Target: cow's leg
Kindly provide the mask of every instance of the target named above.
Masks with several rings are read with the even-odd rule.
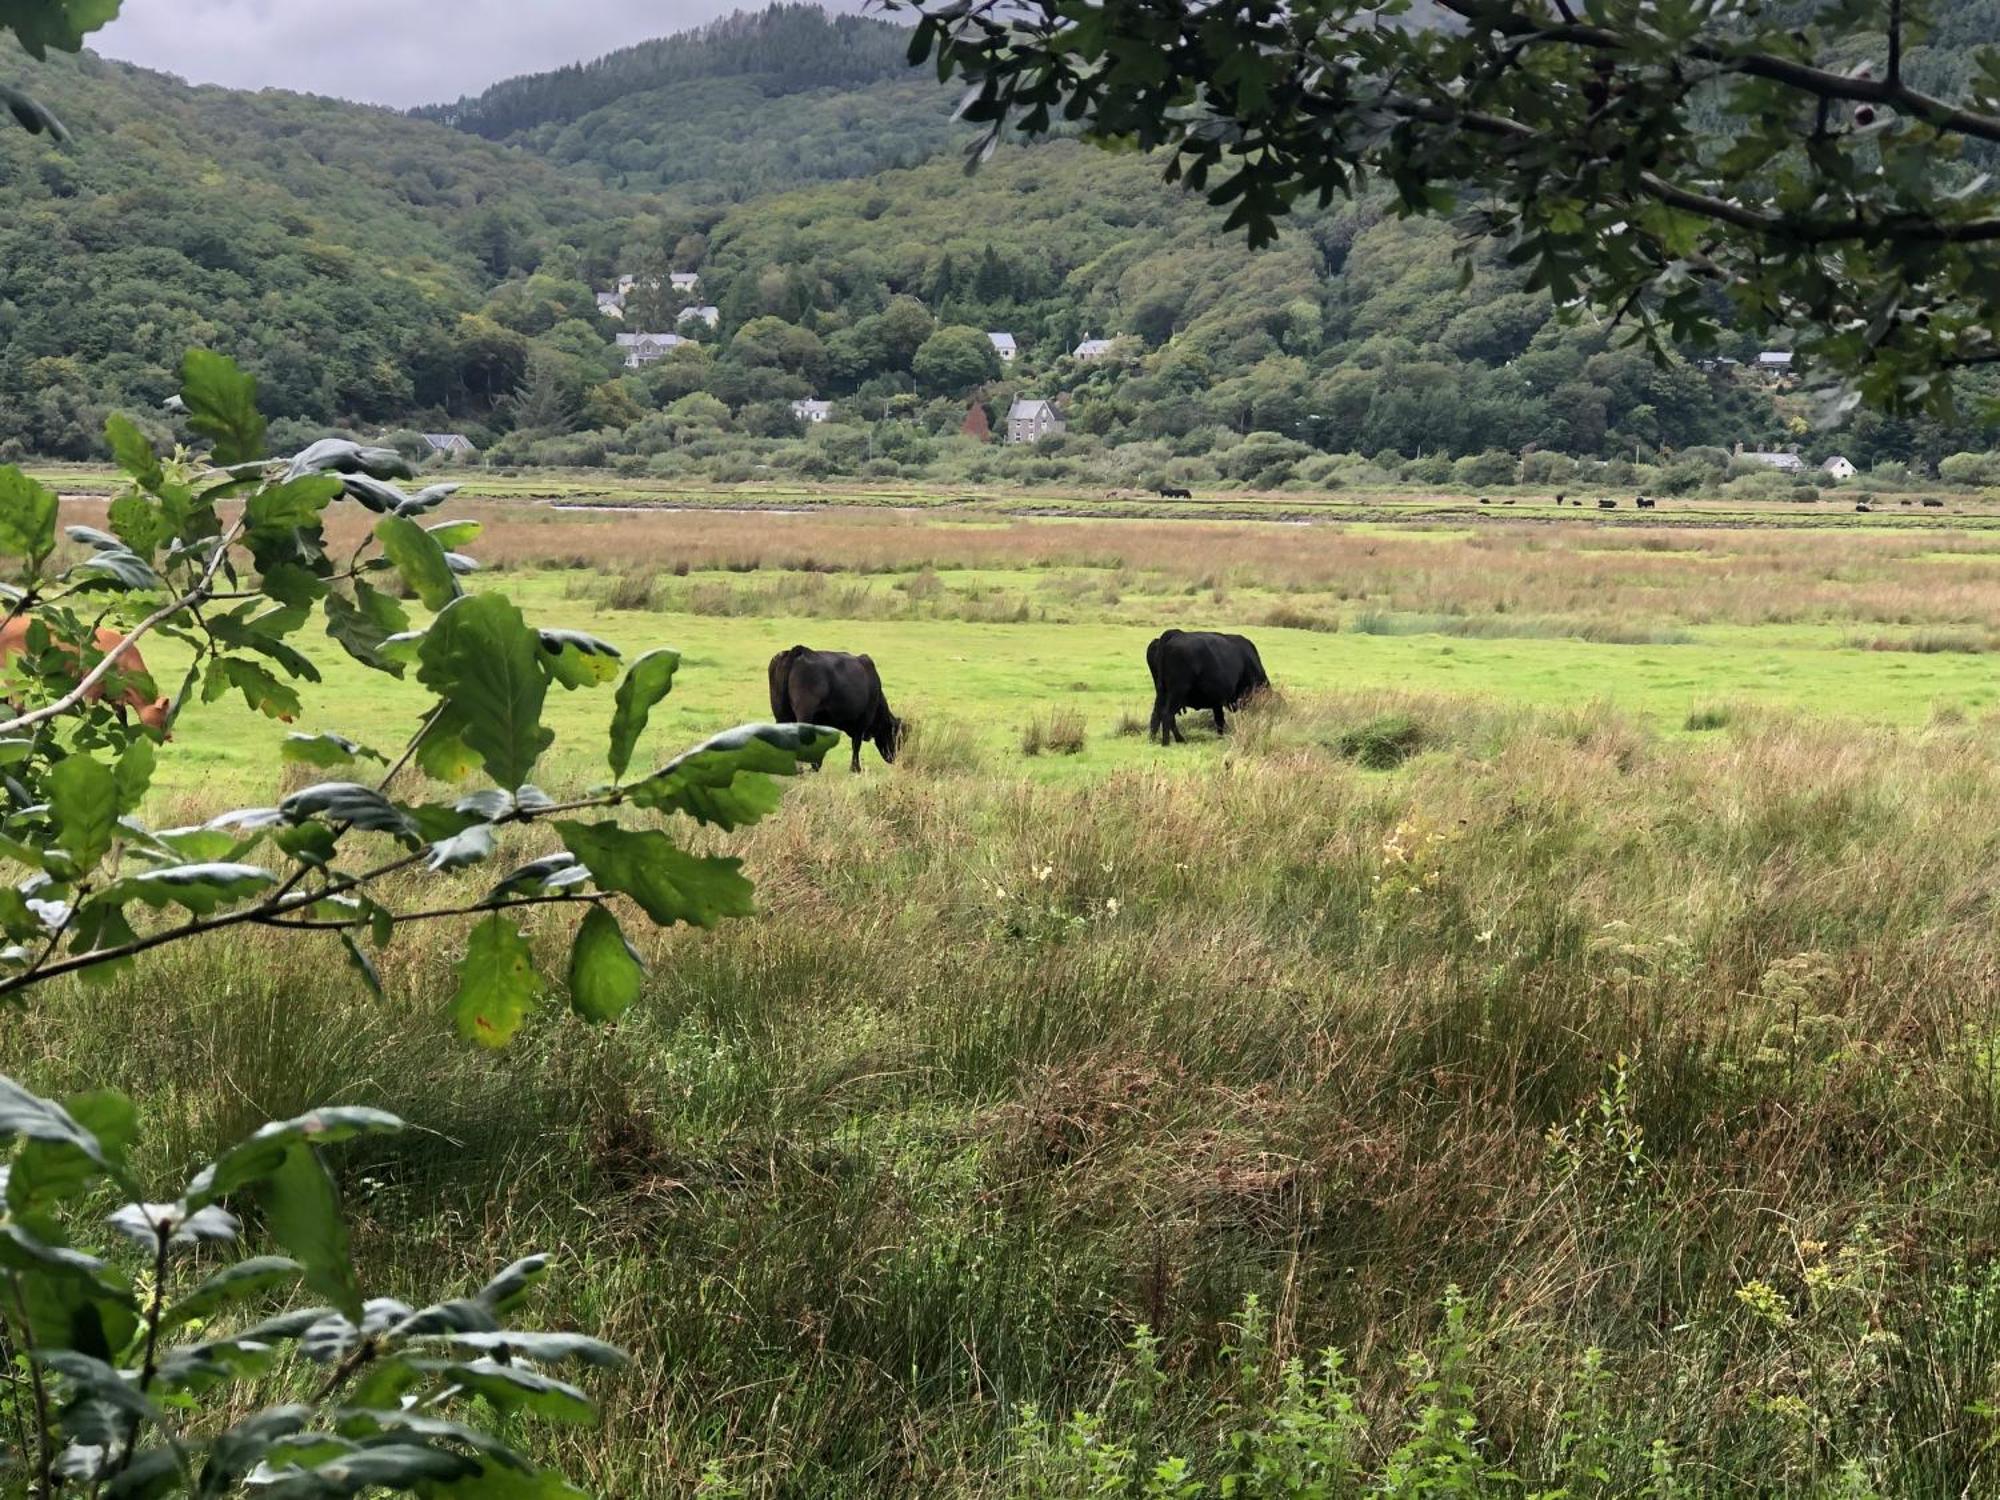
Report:
[[[856,734],[851,736],[852,747],[851,772],[858,775],[861,771],[861,759],[862,739],[860,735]]]
[[[1227,725],[1224,710],[1220,705],[1213,709],[1214,726],[1218,735],[1227,734]]]
[[[1169,705],[1168,722],[1175,742],[1183,744],[1187,742],[1186,737],[1179,724],[1180,716],[1184,712],[1186,705],[1177,699]]]
[[[1163,746],[1170,744],[1170,720],[1167,713],[1167,699],[1164,693],[1157,691],[1148,733],[1149,741],[1155,739]]]

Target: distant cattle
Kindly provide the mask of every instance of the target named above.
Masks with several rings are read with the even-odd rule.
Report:
[[[1555,503],[1560,506],[1566,503],[1566,495],[1563,493],[1557,493],[1554,497]]]
[[[1923,507],[1930,508],[1943,508],[1945,503],[1941,498],[1924,498],[1921,503]]]
[[[885,763],[894,763],[903,727],[888,707],[877,668],[869,656],[816,650],[797,644],[773,657],[769,665],[770,709],[776,722],[824,725],[849,736],[852,741],[851,769],[858,774],[863,739],[872,740]]]
[[[1503,506],[1513,506],[1518,502],[1513,498],[1507,498],[1501,502]]]
[[[1492,504],[1490,498],[1486,497],[1477,497],[1477,503],[1483,506]]]
[[[1868,502],[1864,501],[1855,503],[1854,510],[1859,513],[1872,513],[1872,507]]]
[[[1913,503],[1909,498],[1904,498],[1899,501],[1899,505],[1905,507],[1909,507],[1913,505]]]
[[[1156,691],[1149,733],[1163,744],[1185,740],[1177,725],[1178,715],[1187,710],[1212,710],[1216,732],[1226,732],[1225,710],[1235,708],[1270,685],[1255,644],[1242,635],[1168,629],[1147,646],[1147,662]]]
[[[1604,510],[1615,509],[1617,506],[1617,500],[1608,498],[1600,498],[1597,503],[1598,508]]]
[[[85,694],[85,702],[108,702],[123,722],[129,710],[135,711],[142,725],[164,735],[172,707],[170,698],[148,691],[152,685],[149,671],[136,646],[121,654],[108,673]],[[0,625],[0,663],[28,653],[30,628],[35,622],[26,616],[18,616]],[[100,656],[109,654],[126,639],[120,632],[101,627],[94,631],[93,644]],[[49,648],[76,662],[79,654],[72,645],[52,641]],[[80,681],[90,668],[80,666],[73,676]]]
[[[1183,487],[1168,485],[1160,485],[1156,491],[1162,498],[1179,499],[1189,499],[1193,498],[1190,490]]]
[[[1637,508],[1644,509],[1652,509],[1656,508],[1656,500],[1650,497],[1638,496],[1635,502]]]

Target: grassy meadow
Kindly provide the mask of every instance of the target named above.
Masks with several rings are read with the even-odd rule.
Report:
[[[715,931],[649,934],[650,994],[623,1023],[595,1030],[550,1011],[499,1055],[452,1040],[447,959],[407,932],[383,955],[384,1003],[357,987],[332,946],[255,934],[152,955],[128,980],[41,993],[0,1032],[0,1063],[45,1091],[115,1084],[139,1098],[158,1176],[264,1119],[326,1101],[390,1107],[422,1131],[340,1161],[377,1291],[438,1291],[539,1247],[564,1263],[553,1316],[631,1348],[636,1367],[601,1384],[607,1425],[550,1449],[600,1495],[1047,1496],[1277,1494],[1986,1495],[2000,1488],[2000,763],[1993,754],[2000,542],[1971,516],[1808,528],[1772,512],[1741,524],[1435,519],[1418,526],[1048,518],[827,506],[804,513],[566,511],[486,497],[478,587],[506,590],[535,621],[686,654],[641,758],[765,712],[764,660],[793,641],[871,652],[913,736],[899,765],[801,778],[780,813],[740,838],[763,914]],[[1170,751],[1146,744],[1144,642],[1166,624],[1246,630],[1279,689],[1219,741],[1204,729]],[[154,793],[186,816],[269,800],[274,725],[226,702],[189,708]],[[304,641],[328,678],[303,722],[394,749],[417,700]],[[551,700],[557,724],[602,724],[607,692]],[[587,783],[597,767],[558,759],[541,779],[555,792]]]

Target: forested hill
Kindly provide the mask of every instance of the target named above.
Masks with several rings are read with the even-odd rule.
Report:
[[[415,111],[416,115],[526,149],[624,188],[669,189],[690,199],[736,201],[794,183],[858,177],[889,168],[913,166],[970,136],[950,119],[956,96],[928,72],[907,66],[908,33],[879,19],[830,15],[813,5],[789,4],[738,14],[693,32],[652,41],[596,60],[499,83],[478,96]]]
[[[0,131],[0,455],[96,456],[107,409],[152,410],[190,344],[224,349],[254,371],[278,442],[343,429],[461,431],[498,461],[607,463],[726,477],[776,465],[811,474],[973,471],[954,436],[976,397],[996,419],[1015,395],[1054,398],[1068,414],[1069,436],[1050,448],[978,459],[1020,474],[1305,480],[1339,454],[1367,454],[1376,468],[1536,449],[1621,460],[1806,439],[1803,402],[1780,383],[1685,361],[1663,370],[1589,322],[1565,324],[1490,256],[1461,285],[1450,225],[1390,219],[1371,201],[1298,216],[1272,248],[1252,255],[1204,204],[1161,182],[1158,162],[1066,141],[1007,145],[977,174],[963,173],[949,90],[903,63],[903,37],[885,23],[780,6],[412,116],[317,98],[203,88],[87,55],[38,65],[0,56],[0,81],[32,84],[73,126],[71,145]],[[1991,446],[1991,433],[1859,420],[1838,442],[1861,463]],[[628,369],[618,334],[672,332],[684,342],[659,361]],[[637,282],[621,321],[597,306],[622,273]],[[802,434],[793,401],[830,401],[834,420]],[[1011,334],[1016,358],[1003,363],[988,332]],[[1074,354],[1085,338],[1108,341],[1096,358]]]

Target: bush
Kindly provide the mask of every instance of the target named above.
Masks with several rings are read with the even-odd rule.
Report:
[[[1957,486],[1974,487],[1989,485],[2000,481],[2000,454],[1988,453],[1958,452],[1942,458],[1937,465],[1940,481]]]
[[[1560,485],[1568,483],[1574,475],[1576,468],[1575,461],[1563,453],[1546,450],[1538,450],[1527,455],[1520,464],[1520,479],[1522,483],[1536,485]]]
[[[1080,711],[1073,709],[1059,709],[1034,717],[1023,729],[1019,745],[1023,754],[1031,757],[1038,756],[1045,750],[1052,754],[1073,755],[1083,751],[1086,741],[1086,724]]]
[[[1451,477],[1453,482],[1468,489],[1481,489],[1489,487],[1512,485],[1517,482],[1518,466],[1512,454],[1496,450],[1490,450],[1483,453],[1462,458],[1453,463]]]
[[[1401,765],[1422,747],[1425,737],[1422,726],[1407,713],[1381,716],[1342,734],[1336,746],[1341,756],[1371,770],[1391,770]]]

